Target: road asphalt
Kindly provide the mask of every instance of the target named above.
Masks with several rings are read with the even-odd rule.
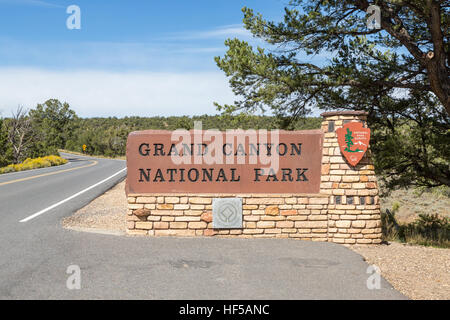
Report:
[[[61,228],[61,219],[74,213],[123,179],[126,174],[125,161],[93,158],[66,154],[61,154],[70,160],[67,165],[23,172],[0,175],[0,299],[351,299],[406,299],[381,277],[379,289],[368,289],[367,281],[374,278],[360,255],[339,244],[281,239],[170,238],[120,236],[79,232]],[[80,289],[73,288],[73,269],[80,269]]]

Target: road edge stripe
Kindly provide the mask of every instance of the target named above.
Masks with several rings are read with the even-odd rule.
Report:
[[[83,190],[69,197],[50,206],[44,209],[25,218],[19,221],[20,222],[25,222],[29,221],[34,218],[41,215],[46,212],[82,194],[94,188],[112,178],[116,176],[126,170],[128,168],[123,168],[123,169],[108,177]]]

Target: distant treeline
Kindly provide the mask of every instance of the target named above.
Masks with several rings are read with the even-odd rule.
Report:
[[[148,129],[160,129],[173,130],[182,128],[193,129],[195,121],[201,121],[202,129],[268,129],[303,130],[320,128],[322,118],[315,117],[301,119],[285,118],[278,116],[260,116],[243,113],[235,115],[228,112],[218,115],[157,117],[93,118],[79,118],[67,103],[62,103],[53,98],[28,111],[19,106],[9,118],[0,119],[0,167],[20,163],[26,159],[58,154],[58,149],[64,149],[83,153],[83,145],[86,145],[86,154],[113,157],[125,155],[127,137],[130,132]],[[371,132],[371,151],[377,175],[381,178],[388,191],[399,187],[415,186],[428,188],[443,186],[450,187],[450,173],[449,169],[450,151],[448,147],[450,141],[449,118],[443,113],[435,119],[389,118],[376,114],[369,116],[368,121]],[[389,126],[384,125],[382,121],[389,121]]]
[[[99,155],[112,157],[125,155],[127,137],[130,132],[148,129],[158,129],[173,130],[183,128],[188,130],[194,128],[194,121],[201,121],[202,129],[216,129],[223,130],[236,128],[247,129],[269,129],[303,130],[320,128],[321,118],[309,118],[292,121],[272,116],[241,115],[233,116],[228,115],[176,116],[167,117],[79,118],[67,103],[62,103],[57,100],[53,99],[40,104],[34,109],[28,111],[19,107],[10,118],[0,119],[0,166],[21,162],[27,158],[56,154],[58,149],[65,149],[78,152],[83,152],[82,146],[86,145],[86,153],[92,155]]]
[[[73,133],[67,142],[65,148],[69,150],[81,152],[83,143],[87,146],[86,150],[89,154],[109,156],[118,156],[125,155],[127,137],[130,132],[135,131],[149,129],[157,129],[174,130],[182,128],[185,129],[194,129],[194,121],[201,121],[202,129],[216,129],[223,130],[235,128],[248,129],[272,129],[283,128],[283,121],[275,117],[265,116],[240,116],[238,120],[236,117],[203,115],[190,117],[186,116],[156,117],[94,118],[76,119],[74,122],[74,129]],[[307,118],[288,125],[287,129],[315,129],[320,128],[321,118]]]

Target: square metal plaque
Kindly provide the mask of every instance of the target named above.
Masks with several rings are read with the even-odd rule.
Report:
[[[242,198],[214,198],[212,204],[213,202],[213,228],[218,229],[225,229],[242,228]]]

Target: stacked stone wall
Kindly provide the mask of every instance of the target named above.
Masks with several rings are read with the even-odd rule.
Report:
[[[370,150],[368,150],[358,165],[354,167],[350,166],[340,152],[335,131],[349,121],[366,122],[366,114],[362,112],[331,112],[323,114],[324,119],[322,125],[323,137],[323,147],[320,194],[236,194],[232,193],[208,194],[128,194],[127,230],[129,234],[157,236],[199,236],[295,238],[304,240],[327,241],[345,244],[375,244],[381,242],[381,221],[377,181],[373,165],[370,160]],[[226,198],[242,197],[243,223],[242,229],[214,229],[212,223],[212,203],[214,198]]]

